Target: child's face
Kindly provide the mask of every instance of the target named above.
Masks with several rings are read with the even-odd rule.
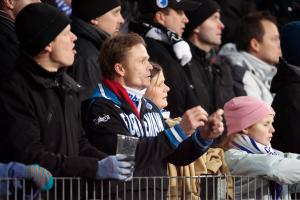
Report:
[[[257,141],[255,142],[257,142],[266,146],[270,145],[271,140],[274,132],[275,130],[272,124],[274,119],[274,116],[272,115],[267,115],[267,116],[262,119],[262,120],[258,122],[246,129],[246,131],[250,137],[251,137]]]
[[[146,96],[152,100],[160,109],[164,108],[168,105],[167,98],[167,94],[169,90],[170,90],[168,86],[164,83],[165,79],[163,74],[162,71],[160,72],[152,78],[150,85],[147,89],[145,96]]]

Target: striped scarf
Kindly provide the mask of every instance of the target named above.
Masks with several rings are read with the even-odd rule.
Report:
[[[66,4],[64,0],[55,0],[55,2],[57,6],[57,8],[64,12],[67,16],[70,16],[72,12],[72,10],[71,5],[70,7],[67,3]]]
[[[247,152],[249,154],[267,154],[275,156],[276,156],[280,155],[270,146],[272,145],[266,146],[256,142],[254,139],[245,134],[237,134],[233,141],[233,148]],[[269,181],[269,187],[271,192],[272,198],[273,199],[279,199],[282,190],[282,186],[274,181]]]

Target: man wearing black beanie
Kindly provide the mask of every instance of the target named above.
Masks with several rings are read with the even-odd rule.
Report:
[[[65,67],[72,65],[76,51],[74,49],[76,37],[70,30],[70,19],[60,11],[52,6],[42,3],[34,3],[25,7],[17,16],[15,26],[20,45],[21,54],[17,62],[15,70],[9,80],[2,84],[0,88],[0,115],[2,119],[0,123],[2,128],[1,135],[1,146],[5,147],[6,151],[0,153],[0,160],[3,162],[12,160],[32,164],[36,163],[48,169],[55,176],[72,177],[76,176],[97,179],[113,178],[124,180],[131,176],[131,170],[123,167],[124,163],[128,167],[132,167],[131,163],[122,160],[127,157],[123,155],[113,156],[108,156],[89,144],[82,131],[80,115],[80,106],[77,96],[81,86],[65,73]]]
[[[185,39],[189,42],[192,54],[192,58],[191,65],[187,66],[185,71],[193,87],[193,89],[202,106],[207,112],[211,113],[215,110],[223,107],[226,102],[235,96],[233,89],[231,73],[229,66],[224,65],[220,60],[216,59],[216,49],[221,43],[221,37],[224,26],[220,19],[220,6],[213,0],[200,0],[200,5],[193,12],[187,12],[187,16],[189,20],[184,35]]]
[[[70,73],[76,81],[83,85],[84,89],[80,96],[81,101],[90,97],[93,90],[95,89],[96,85],[102,81],[102,73],[98,61],[101,46],[104,40],[111,35],[119,31],[121,26],[125,22],[121,14],[121,4],[120,0],[73,0],[72,3],[72,31],[77,35],[78,39],[75,46],[77,52],[73,66],[70,70]]]

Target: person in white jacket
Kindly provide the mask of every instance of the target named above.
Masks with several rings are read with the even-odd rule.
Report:
[[[278,63],[281,56],[280,39],[275,17],[265,12],[257,12],[255,13],[251,13],[243,18],[241,20],[236,30],[235,44],[227,44],[223,46],[219,53],[220,56],[227,58],[231,67],[233,80],[234,80],[235,93],[239,96],[246,95],[256,97],[270,104],[270,106],[273,100],[273,95],[270,91],[270,87],[271,81],[277,70],[275,66]]]
[[[231,174],[236,177],[240,176],[244,178],[235,178],[235,197],[238,199],[287,199],[289,193],[296,189],[294,184],[300,182],[300,155],[292,153],[283,153],[271,147],[271,140],[275,130],[272,125],[275,113],[273,109],[265,102],[254,97],[246,96],[240,96],[232,99],[225,104],[224,109],[224,114],[228,131],[227,136],[223,144],[225,152],[225,160],[229,167]]]

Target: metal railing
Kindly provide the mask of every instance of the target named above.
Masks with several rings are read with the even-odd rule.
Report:
[[[0,191],[0,200],[22,199],[59,200],[89,200],[87,199],[108,200],[124,199],[131,200],[194,200],[198,199],[205,200],[249,199],[300,199],[300,194],[297,198],[298,185],[283,186],[266,180],[260,177],[230,176],[205,175],[194,177],[135,177],[132,181],[122,182],[110,180],[100,181],[89,180],[78,178],[54,178],[54,186],[50,191],[44,192],[36,191],[33,184],[29,181],[16,179],[1,178],[0,181],[1,186]]]

